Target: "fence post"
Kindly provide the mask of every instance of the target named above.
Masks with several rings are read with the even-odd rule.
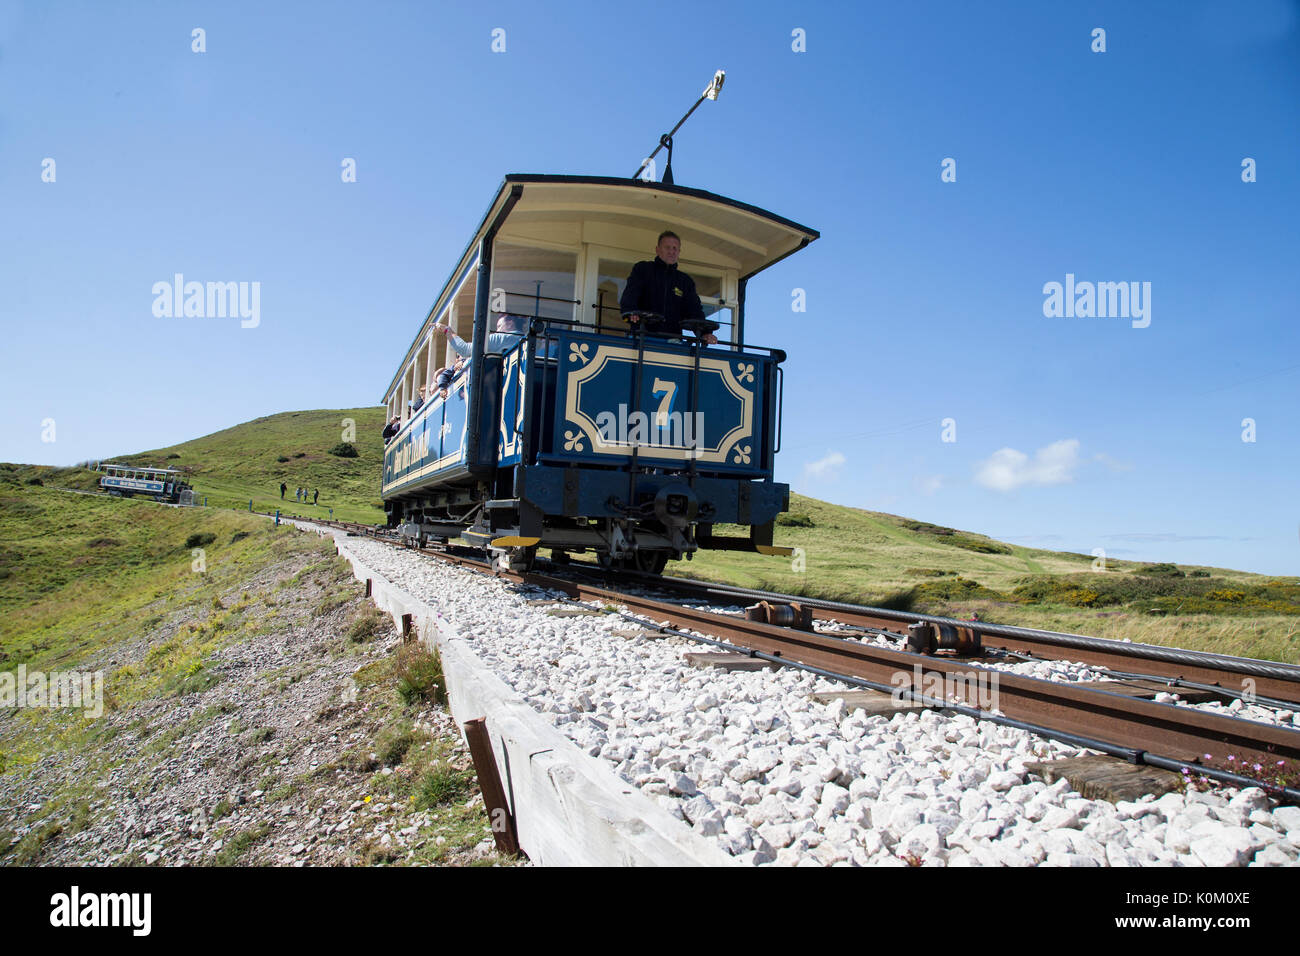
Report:
[[[515,857],[520,853],[515,822],[507,804],[504,790],[495,760],[484,718],[477,718],[462,725],[470,749],[484,803],[498,851]]]

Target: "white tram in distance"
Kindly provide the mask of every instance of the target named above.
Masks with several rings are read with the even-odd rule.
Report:
[[[106,473],[100,480],[100,486],[109,494],[116,497],[130,497],[139,496],[173,504],[193,504],[193,493],[190,485],[183,480],[183,473],[175,469],[107,463],[100,466],[100,470]]]

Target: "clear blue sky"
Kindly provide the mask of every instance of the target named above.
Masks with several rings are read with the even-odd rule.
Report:
[[[510,171],[628,175],[720,67],[728,71],[720,101],[704,104],[678,136],[676,180],[758,205],[821,230],[823,238],[750,284],[747,339],[788,349],[784,443],[777,477],[812,495],[1052,548],[1292,574],[1300,572],[1300,361],[1296,286],[1300,251],[1300,6],[1293,0],[1245,0],[1233,3],[787,3],[511,4],[0,3],[0,320],[4,325],[0,460],[63,464],[171,444],[279,410],[375,404],[502,176]],[[152,285],[178,273],[191,279],[261,282],[260,326],[244,330],[236,319],[155,318]],[[1066,278],[1151,283],[1150,327],[1119,318],[1045,317],[1043,285]],[[357,183],[340,182],[343,157],[356,158]],[[791,311],[792,289],[806,289],[807,312]],[[956,159],[957,182],[941,182],[943,159]],[[206,30],[206,53],[191,52],[193,28]],[[1255,159],[1257,182],[1242,182],[1243,158]],[[491,51],[493,29],[505,30],[506,52]],[[1106,52],[1092,52],[1095,27],[1105,29]],[[956,442],[942,441],[944,418],[956,421]],[[1255,420],[1256,442],[1242,442],[1244,418]],[[806,30],[806,52],[792,51],[794,29]],[[55,160],[55,183],[41,181],[44,159]],[[42,442],[43,420],[55,420],[55,442]]]

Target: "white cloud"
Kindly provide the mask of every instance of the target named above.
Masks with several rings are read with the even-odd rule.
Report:
[[[804,480],[813,479],[832,479],[838,476],[838,471],[846,462],[845,456],[838,452],[830,452],[821,459],[804,465],[803,474]]]
[[[1047,486],[1068,483],[1073,480],[1073,470],[1077,467],[1080,442],[1076,439],[1065,439],[1048,445],[1035,452],[1032,459],[1025,453],[1009,447],[997,451],[988,459],[977,466],[975,481],[990,489],[1006,492],[1027,485]]]

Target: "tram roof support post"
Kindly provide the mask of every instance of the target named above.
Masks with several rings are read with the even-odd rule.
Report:
[[[467,411],[471,425],[466,432],[466,460],[472,465],[478,463],[480,455],[479,423],[482,417],[483,387],[483,361],[487,333],[487,320],[492,292],[491,285],[492,258],[495,236],[522,195],[523,186],[515,183],[500,211],[484,233],[480,243],[472,342],[471,365],[469,379],[469,407]]]

